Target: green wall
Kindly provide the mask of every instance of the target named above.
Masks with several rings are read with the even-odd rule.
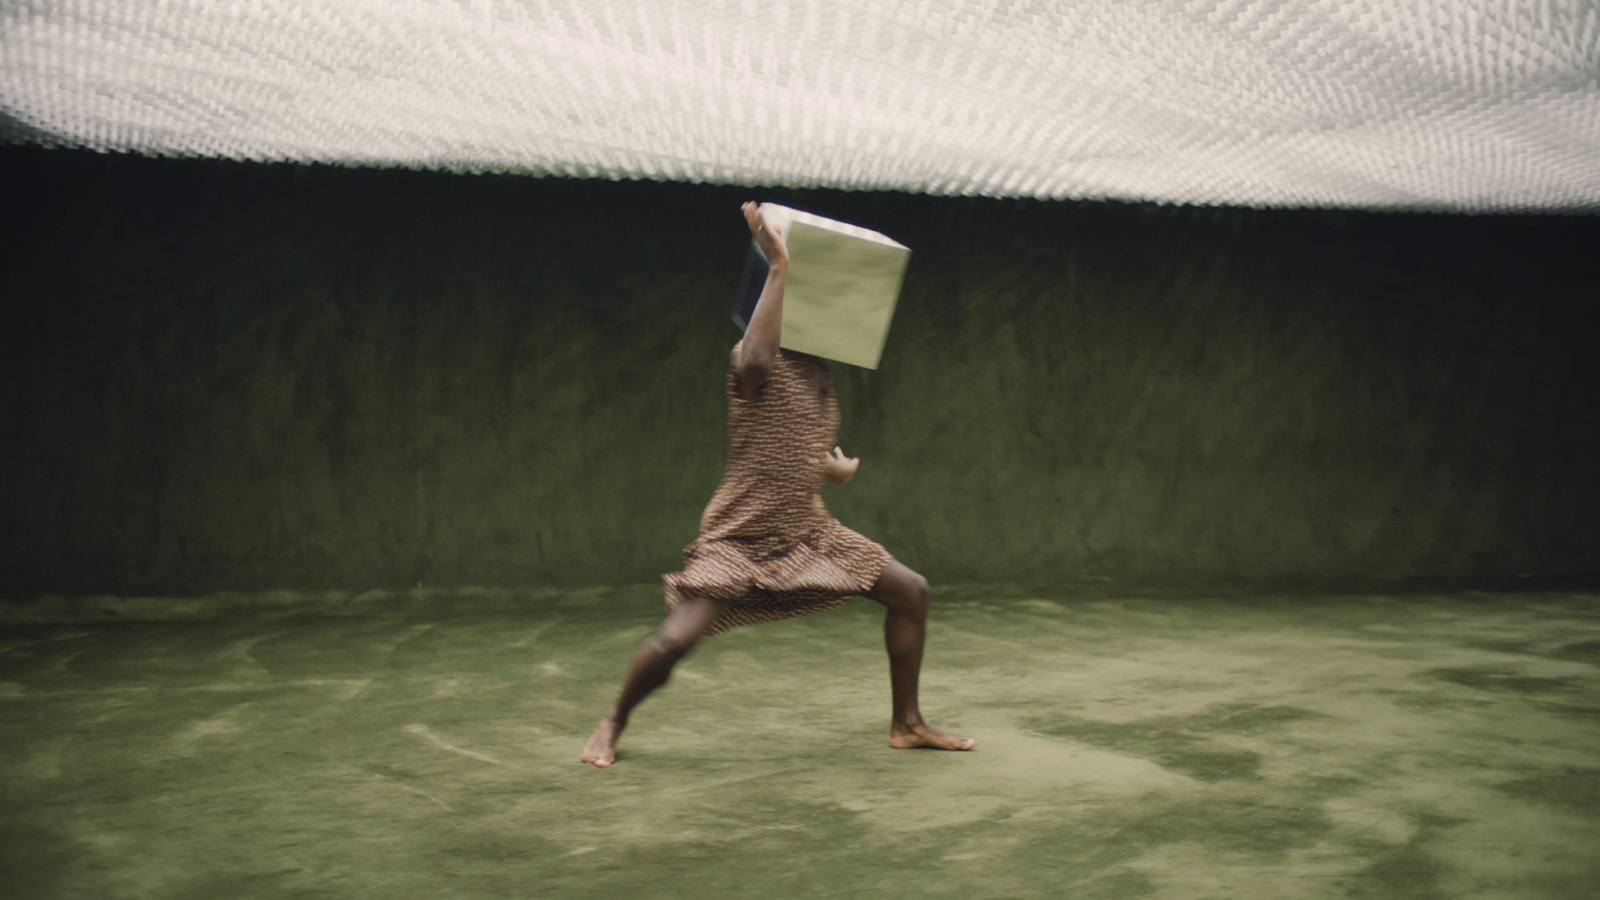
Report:
[[[553,180],[139,158],[14,147],[4,149],[4,360],[0,592],[184,592],[229,589],[639,582],[677,568],[726,459],[723,370],[737,331],[728,317],[745,247],[740,201],[767,198],[882,230],[915,251],[880,371],[834,366],[844,416],[839,443],[863,465],[851,485],[824,489],[830,510],[934,581],[1372,583],[1600,574],[1600,428],[1596,418],[1600,218],[1473,217],[1193,208]]]

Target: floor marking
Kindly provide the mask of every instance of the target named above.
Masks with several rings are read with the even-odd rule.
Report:
[[[422,737],[442,749],[492,764],[501,765],[501,761],[487,755],[454,746],[431,731],[425,724],[415,723],[403,727],[405,731]]]
[[[384,652],[392,655],[397,649],[411,641],[427,633],[436,627],[438,623],[425,623],[409,627],[407,633],[389,646]]]
[[[448,811],[453,811],[451,807],[437,797],[425,791],[392,781],[385,782],[410,792],[420,795],[429,799],[436,803]]]
[[[290,631],[286,629],[267,634],[234,641],[232,649],[248,662],[266,672],[271,670],[253,656],[253,648],[260,643],[286,634]]]

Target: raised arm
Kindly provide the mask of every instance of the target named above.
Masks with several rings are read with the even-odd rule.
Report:
[[[746,201],[742,208],[748,224],[768,262],[769,270],[763,291],[751,316],[735,365],[739,377],[741,397],[748,401],[756,399],[759,389],[764,385],[774,366],[781,338],[782,307],[788,261],[787,250],[776,231],[766,223],[758,204]]]

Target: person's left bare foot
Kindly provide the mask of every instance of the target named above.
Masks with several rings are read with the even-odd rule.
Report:
[[[926,748],[950,750],[970,750],[975,746],[976,740],[951,735],[924,722],[905,725],[897,724],[892,726],[888,743],[891,748],[899,749]]]
[[[581,762],[600,768],[610,767],[615,761],[616,746],[621,729],[609,715],[604,717],[594,733],[587,742],[581,757]]]

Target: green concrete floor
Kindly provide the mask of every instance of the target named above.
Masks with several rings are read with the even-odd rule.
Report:
[[[393,595],[224,595],[187,601],[47,601],[8,609],[0,638],[0,892],[10,898],[966,897],[977,898],[1585,898],[1600,896],[1600,595],[1581,593],[1275,598],[1049,597],[996,587],[936,588],[922,700],[930,721],[981,741],[971,754],[887,749],[888,682],[877,606],[863,599],[826,614],[738,631],[706,641],[667,688],[640,707],[614,768],[595,771],[576,760],[633,650],[661,617],[658,586],[575,592],[438,591]]]

